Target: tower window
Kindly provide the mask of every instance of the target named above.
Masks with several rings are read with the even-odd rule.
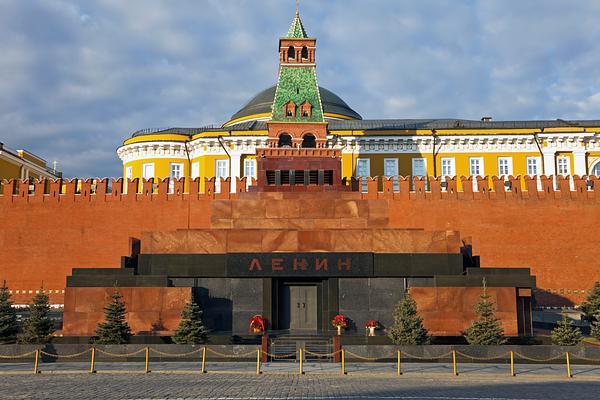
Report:
[[[286,133],[282,133],[279,137],[278,146],[279,148],[286,147],[291,148],[292,146],[292,139],[290,135]]]
[[[302,117],[309,118],[312,116],[312,106],[310,102],[306,101],[304,101],[300,106],[300,114]]]
[[[296,106],[294,102],[290,100],[284,106],[284,112],[287,117],[295,117],[296,115]]]
[[[308,48],[305,46],[304,45],[301,51],[301,58],[304,59],[308,59]]]
[[[309,133],[309,134],[304,135],[302,144],[302,148],[316,148],[316,139],[314,135]]]
[[[288,59],[295,59],[295,48],[292,46],[291,45],[288,49]]]

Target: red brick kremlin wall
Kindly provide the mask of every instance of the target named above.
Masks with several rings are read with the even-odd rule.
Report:
[[[542,305],[563,305],[580,304],[595,281],[600,279],[600,247],[596,243],[600,228],[600,197],[592,190],[587,190],[585,179],[574,178],[575,191],[569,191],[569,181],[558,179],[559,190],[554,190],[551,179],[542,177],[542,191],[537,192],[535,180],[525,180],[528,191],[522,191],[517,180],[511,192],[505,192],[503,182],[497,179],[479,180],[480,191],[472,193],[470,182],[464,182],[465,192],[456,192],[456,180],[449,180],[448,192],[441,192],[439,180],[431,180],[426,192],[424,180],[417,180],[413,191],[409,190],[410,180],[401,179],[398,191],[394,193],[391,181],[380,182],[369,180],[367,193],[349,192],[302,194],[286,193],[228,193],[229,181],[222,182],[223,193],[214,194],[214,182],[208,180],[206,193],[198,193],[198,181],[191,183],[191,194],[183,194],[183,181],[176,182],[174,194],[167,194],[168,181],[159,181],[156,194],[152,194],[152,182],[129,182],[126,195],[121,194],[121,180],[111,182],[112,192],[107,194],[108,180],[98,181],[94,191],[91,181],[77,181],[38,183],[31,192],[27,185],[4,181],[3,193],[9,193],[14,189],[17,195],[0,195],[0,279],[6,280],[17,303],[27,303],[42,283],[53,303],[64,304],[65,279],[73,267],[119,267],[121,256],[128,254],[129,237],[142,237],[142,232],[200,228],[243,229],[253,228],[292,229],[354,228],[369,227],[460,231],[461,237],[472,237],[473,253],[480,256],[482,267],[530,267],[537,278],[537,302]],[[236,186],[245,192],[245,181]]]

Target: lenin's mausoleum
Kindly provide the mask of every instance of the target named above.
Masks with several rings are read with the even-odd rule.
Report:
[[[192,295],[205,311],[205,322],[214,334],[229,335],[247,334],[249,317],[259,314],[267,319],[270,331],[283,333],[332,334],[331,318],[341,312],[355,323],[348,331],[362,333],[366,320],[376,319],[385,327],[391,323],[393,307],[409,289],[431,335],[460,335],[472,320],[484,277],[507,335],[532,336],[532,310],[581,304],[599,274],[600,247],[594,245],[599,225],[600,121],[508,121],[445,119],[365,120],[336,94],[318,85],[316,39],[308,36],[297,13],[287,34],[279,40],[279,74],[275,85],[261,92],[220,127],[147,129],[136,132],[116,150],[123,163],[124,179],[57,179],[3,181],[0,199],[0,277],[6,281],[17,304],[26,304],[42,286],[53,304],[64,308],[62,335],[92,336],[111,293],[118,287],[127,303],[128,320],[135,334],[170,334],[178,325],[182,308]]]

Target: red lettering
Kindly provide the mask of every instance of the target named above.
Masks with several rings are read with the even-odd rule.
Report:
[[[254,258],[253,258],[249,266],[249,271],[258,270],[258,271],[262,271],[262,267],[258,259]]]
[[[304,272],[307,268],[307,264],[306,259],[303,258],[299,263],[298,259],[294,258],[293,264],[293,268],[295,272],[296,271],[299,269],[304,270]]]
[[[351,265],[351,260],[350,258],[346,258],[344,262],[342,259],[338,259],[338,270],[341,271],[342,271],[343,267],[345,267],[346,271],[350,271]]]
[[[325,271],[328,271],[328,260],[327,258],[321,259],[317,258],[316,261],[315,266],[315,270],[318,271],[322,269]]]
[[[271,263],[271,267],[273,271],[281,271],[284,269],[282,265],[283,259],[281,258],[273,258]]]

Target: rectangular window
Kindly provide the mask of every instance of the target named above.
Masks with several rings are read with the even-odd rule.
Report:
[[[169,168],[169,193],[174,193],[174,180],[179,179],[182,177],[183,173],[183,164],[181,163],[170,163]]]
[[[244,176],[248,177],[249,179],[252,178],[256,178],[257,175],[256,170],[256,159],[248,159],[244,160]]]
[[[425,177],[427,174],[426,159],[424,158],[413,158],[412,161],[412,176],[415,177]]]
[[[126,171],[125,175],[126,179],[132,179],[132,166],[128,166],[126,167]]]
[[[527,157],[527,175],[534,176],[536,176],[540,174],[540,157]]]
[[[566,175],[570,175],[570,157],[561,156],[557,158],[557,173],[564,176]]]
[[[393,191],[399,191],[398,174],[398,158],[385,158],[384,161],[384,177],[393,177]]]
[[[194,162],[193,164],[192,162],[191,173],[191,179],[195,179],[200,177],[200,163],[198,162]]]
[[[357,159],[356,170],[356,177],[361,177],[365,178],[370,176],[370,160],[368,159],[359,159],[361,158]],[[368,191],[367,190],[367,180],[363,178],[363,182],[361,190],[364,192]]]
[[[451,157],[443,157],[445,158],[441,158],[441,173],[442,177],[453,177],[456,175],[455,162],[455,158]]]
[[[512,161],[512,157],[498,157],[498,176],[506,176],[511,175],[513,174]]]
[[[225,178],[229,177],[229,164],[228,160],[216,160],[215,165],[215,188],[216,192],[220,192],[221,184],[221,179],[219,178]]]
[[[483,158],[481,157],[472,157],[469,159],[470,171],[470,175],[473,176],[483,176],[484,172],[484,165]]]
[[[155,178],[154,177],[154,163],[147,163],[142,165],[142,177],[145,179]]]

